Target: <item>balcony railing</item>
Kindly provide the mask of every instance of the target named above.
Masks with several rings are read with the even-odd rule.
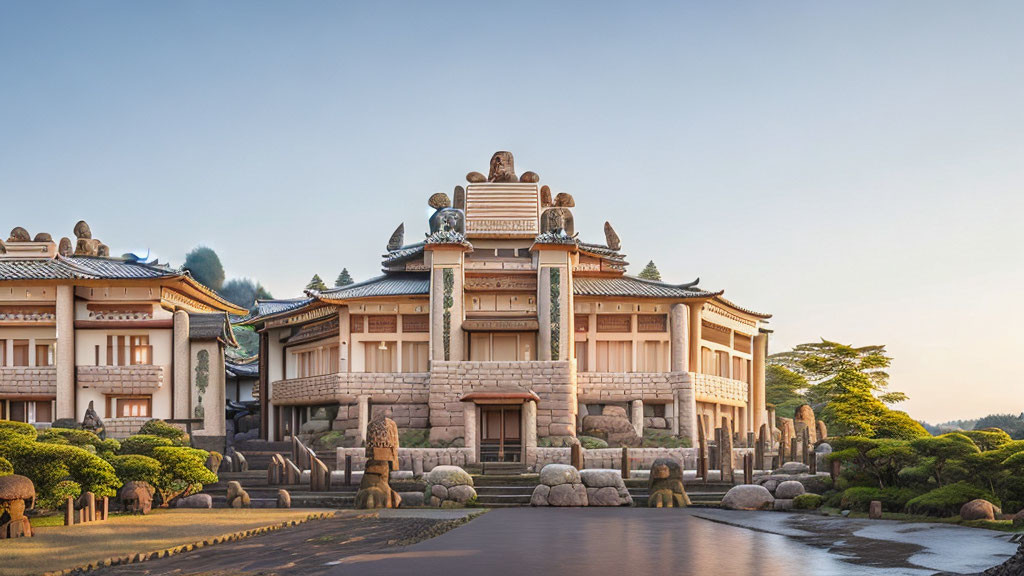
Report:
[[[56,367],[50,366],[48,367],[0,367],[0,394],[10,396],[56,396]]]
[[[338,373],[274,381],[271,385],[271,401],[278,405],[305,405],[337,403],[342,404],[354,404],[359,396],[367,395],[372,397],[374,401],[390,403],[427,403],[429,373],[352,373]]]
[[[742,406],[747,405],[749,398],[749,383],[725,377],[690,372],[690,376],[694,384],[695,397],[697,401],[710,402]]]
[[[159,389],[163,385],[164,379],[164,367],[160,365],[129,365],[127,366],[80,366],[76,367],[77,383],[81,388],[95,390],[105,394],[151,394]]]

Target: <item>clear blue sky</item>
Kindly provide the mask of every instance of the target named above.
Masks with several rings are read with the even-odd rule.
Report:
[[[27,2],[1,1],[0,16],[0,225],[67,235],[81,217],[115,252],[147,250],[178,265],[197,243],[216,248],[231,276],[254,276],[279,297],[297,295],[314,271],[330,281],[346,266],[358,280],[379,273],[379,257],[393,228],[404,220],[410,239],[423,234],[429,194],[452,189],[469,170],[485,170],[492,151],[512,150],[519,170],[535,170],[553,189],[575,194],[577,231],[600,242],[605,218],[614,223],[636,272],[653,258],[667,279],[680,282],[697,278],[745,306],[774,313],[775,350],[821,337],[857,344],[886,343],[894,357],[893,386],[912,397],[902,408],[931,421],[1024,410],[1021,372],[1024,270],[1020,220],[1024,210],[1024,33],[1024,6],[1017,2],[970,2],[559,3],[507,3]]]

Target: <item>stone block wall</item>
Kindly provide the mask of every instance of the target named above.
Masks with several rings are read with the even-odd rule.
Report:
[[[106,431],[107,437],[120,440],[137,433],[141,427],[151,418],[135,417],[127,417],[125,418],[116,418],[106,419],[103,421]]]
[[[164,367],[160,365],[134,365],[130,366],[79,366],[75,369],[78,386],[84,389],[90,389],[105,394],[151,394],[160,388],[164,381]]]
[[[52,396],[56,396],[56,367],[0,367],[0,395]]]
[[[473,392],[535,392],[541,400],[537,408],[537,436],[575,435],[577,406],[575,369],[573,361],[489,362],[455,362],[433,361],[430,377],[429,411],[430,411],[431,440],[449,440],[464,436],[464,416],[465,404],[459,400],[466,394]]]
[[[472,449],[467,448],[403,448],[399,447],[399,470],[413,470],[413,459],[422,459],[424,472],[429,471],[440,465],[453,465],[463,467],[467,466],[473,459]],[[337,452],[338,469],[343,470],[346,455],[352,456],[353,470],[364,470],[366,461],[365,448],[352,448],[338,447]]]
[[[719,376],[695,373],[689,373],[693,382],[696,401],[742,406],[747,406],[749,393],[747,383]]]
[[[622,403],[638,400],[657,403],[668,403],[674,401],[674,390],[687,380],[687,374],[683,372],[645,373],[620,373],[578,372],[576,376],[577,382],[577,393],[581,402],[597,404]]]
[[[429,407],[427,403],[419,404],[381,404],[373,403],[371,406],[371,419],[377,415],[382,414],[394,420],[400,429],[424,429],[428,427],[429,419]]]
[[[275,381],[271,386],[271,400],[276,405],[354,404],[359,396],[369,395],[374,403],[428,403],[428,381],[431,375],[424,373],[336,373],[326,375]]]

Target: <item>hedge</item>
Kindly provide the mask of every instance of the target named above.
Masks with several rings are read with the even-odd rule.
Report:
[[[104,440],[100,439],[96,434],[90,431],[81,429],[51,428],[38,434],[37,441],[55,444],[65,444],[84,448],[105,458],[117,453],[120,448],[120,443],[112,438]]]
[[[158,419],[154,419],[146,422],[140,429],[138,435],[148,435],[161,437],[170,440],[174,446],[188,446],[190,442],[188,434],[170,424]]]
[[[152,435],[142,434],[138,434],[125,439],[121,444],[119,454],[138,454],[152,457],[155,449],[159,447],[170,447],[175,444],[168,438]]]
[[[989,492],[965,481],[961,481],[941,487],[911,499],[907,504],[907,510],[911,513],[942,517],[956,516],[964,504],[975,499],[982,499],[987,500],[997,506],[1001,505],[1000,500]]]
[[[143,481],[148,483],[152,486],[156,486],[160,480],[162,469],[161,463],[157,460],[148,456],[137,454],[111,456],[109,460],[120,480],[125,483],[132,481]]]
[[[106,461],[82,448],[75,446],[32,441],[25,436],[16,439],[9,437],[0,446],[0,455],[9,461],[16,472],[31,479],[35,486],[42,507],[61,504],[65,493],[72,488],[61,483],[67,481],[75,483],[80,489],[93,492],[97,497],[114,496],[117,490],[122,484],[116,475],[113,467]]]
[[[821,495],[810,493],[805,493],[794,497],[793,506],[796,509],[802,509],[811,510],[819,508],[822,505],[823,499]]]
[[[880,488],[859,486],[850,488],[843,492],[840,498],[840,508],[861,512],[868,512],[871,501],[881,501],[883,510],[891,512],[901,512],[909,501],[918,496],[921,492],[906,488]]]
[[[13,474],[13,466],[6,458],[0,457],[0,476],[4,476],[8,475]]]
[[[34,426],[30,424],[20,422],[5,420],[0,420],[0,442],[17,437],[33,440],[37,437],[38,432]]]

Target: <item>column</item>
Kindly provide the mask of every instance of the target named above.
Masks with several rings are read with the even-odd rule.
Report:
[[[265,441],[273,437],[269,435],[270,429],[270,410],[268,378],[269,378],[269,335],[265,329],[262,331],[257,332],[259,336],[259,352],[258,361],[259,371],[257,384],[260,407],[260,417],[259,438]]]
[[[68,285],[58,285],[56,297],[56,363],[56,418],[73,418],[77,421],[81,419],[77,414],[75,371],[76,360],[75,356],[74,309],[74,286]],[[11,361],[11,350],[9,350],[8,361]],[[30,357],[34,351],[30,351]]]
[[[676,408],[676,425],[679,429],[675,432],[681,436],[686,436],[691,439],[692,445],[696,447],[698,439],[697,428],[698,423],[696,409],[696,401],[692,382],[686,387],[677,388],[675,395],[674,403]]]
[[[460,244],[432,244],[425,247],[429,253],[431,265],[431,274],[430,313],[431,319],[430,342],[430,356],[433,361],[464,361],[464,336],[462,330],[464,296],[463,295],[463,270],[464,254],[467,248]],[[446,288],[446,278],[450,284]]]
[[[477,431],[477,407],[475,403],[466,401],[464,404],[464,443],[469,452],[467,462],[474,463],[478,462]]]
[[[573,304],[571,275],[572,253],[575,245],[535,245],[532,249],[538,253],[538,292],[537,296],[538,312],[538,361],[564,361],[572,359],[573,341]],[[557,291],[557,300],[553,298]]]
[[[670,316],[671,358],[671,372],[685,372],[689,371],[690,361],[690,352],[688,348],[687,328],[688,316],[688,308],[685,304],[677,303],[671,306]]]
[[[702,310],[703,302],[697,302],[693,303],[688,303],[689,311],[689,322],[690,326],[689,331],[689,371],[697,373],[703,373],[704,368],[701,361],[701,352]]]
[[[338,364],[340,373],[346,373],[350,372],[349,363],[351,329],[350,322],[350,314],[348,306],[341,306],[338,311],[339,321],[339,360]]]
[[[633,426],[638,436],[642,437],[644,429],[643,420],[644,416],[643,401],[638,399],[631,402],[631,418]]]
[[[367,428],[370,415],[370,408],[369,403],[370,397],[367,395],[361,395],[357,397],[358,407],[358,439],[361,446],[365,444]]]
[[[537,403],[532,401],[528,401],[523,403],[523,428],[525,457],[525,464],[530,465],[534,464],[533,458],[536,453],[538,433],[537,432]]]
[[[172,417],[176,419],[191,418],[191,362],[189,333],[190,327],[190,319],[187,312],[179,310],[173,313],[173,380]]]
[[[765,412],[766,404],[765,396],[766,392],[765,378],[768,337],[767,333],[758,333],[753,340],[753,356],[751,380],[752,381],[753,397],[749,400],[753,416],[754,431],[759,431],[761,426],[765,421],[766,416]]]

